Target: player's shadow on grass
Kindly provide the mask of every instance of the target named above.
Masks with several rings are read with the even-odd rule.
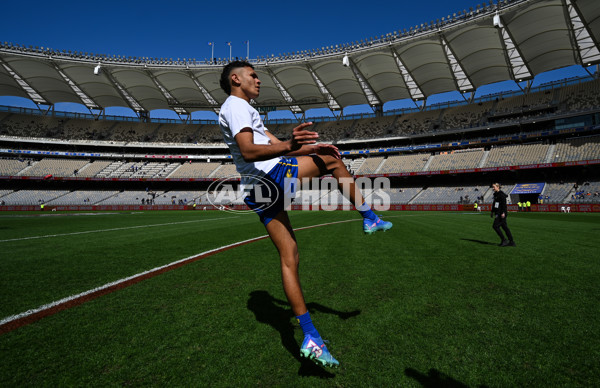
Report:
[[[405,374],[406,376],[415,380],[419,383],[426,388],[435,388],[439,387],[454,388],[469,388],[469,386],[439,371],[435,369],[429,369],[427,374],[422,373],[412,368],[405,368]],[[483,385],[479,385],[478,388],[487,388],[487,386]]]
[[[300,357],[300,347],[295,338],[294,333],[294,327],[291,322],[294,315],[290,308],[287,301],[280,300],[274,297],[264,290],[250,292],[250,297],[247,304],[247,308],[254,313],[257,321],[271,326],[280,333],[281,341],[285,349],[301,364],[298,373],[301,376],[317,376],[323,378],[330,378],[335,377],[335,374],[331,373],[307,359]],[[335,310],[317,303],[307,303],[308,310],[337,315],[342,319],[347,319],[361,314],[359,309],[351,312],[343,312]]]
[[[496,244],[491,242],[479,240],[473,239],[469,239],[461,238],[461,240],[466,241],[478,243],[484,245],[498,245]]]

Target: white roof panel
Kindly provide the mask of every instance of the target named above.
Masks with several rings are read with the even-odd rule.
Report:
[[[568,26],[562,0],[545,0],[531,3],[522,8],[507,12],[503,17],[504,22],[532,74],[536,74],[563,67],[576,64],[576,57],[569,30],[572,27]]]
[[[489,19],[485,19],[464,28],[451,31],[445,34],[448,43],[471,81],[476,88],[480,86],[510,79],[510,71],[505,55],[498,29],[493,26]]]
[[[600,42],[600,1],[596,0],[577,0],[576,2],[572,0],[578,10],[581,17],[588,27],[591,35],[597,44]]]
[[[410,93],[401,75],[391,50],[387,49],[384,51],[364,54],[353,58],[357,66],[379,99],[385,101],[396,100],[410,98]]]
[[[19,85],[15,80],[0,63],[0,96],[14,96],[26,98],[29,98],[29,96]]]

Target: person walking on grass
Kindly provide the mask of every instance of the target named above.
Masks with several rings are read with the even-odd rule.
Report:
[[[507,225],[507,196],[501,189],[501,185],[495,182],[492,186],[494,192],[493,195],[493,202],[490,216],[494,218],[493,228],[500,238],[501,240],[500,246],[516,246],[510,230]],[[502,234],[502,229],[506,235],[506,237]]]
[[[265,128],[259,113],[249,103],[259,96],[261,82],[252,65],[245,61],[234,61],[224,66],[220,80],[220,86],[228,96],[219,113],[219,123],[225,142],[229,148],[237,170],[241,176],[241,184],[246,192],[245,203],[258,214],[279,254],[283,287],[288,301],[305,335],[301,348],[301,356],[306,357],[323,366],[338,366],[339,362],[331,355],[310,317],[302,292],[298,270],[299,257],[296,239],[285,207],[287,196],[292,198],[297,188],[294,183],[310,178],[331,174],[338,182],[339,187],[363,217],[363,231],[367,234],[388,230],[392,227],[392,223],[381,220],[364,200],[353,178],[342,161],[339,150],[334,145],[317,143],[318,133],[309,130],[311,122],[300,124],[292,130],[291,140],[281,141]]]

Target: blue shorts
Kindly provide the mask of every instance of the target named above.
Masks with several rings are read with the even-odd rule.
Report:
[[[253,210],[257,213],[261,221],[265,226],[291,203],[291,201],[295,196],[298,184],[298,164],[296,158],[282,158],[263,178],[261,182],[254,184],[248,194],[243,201]]]

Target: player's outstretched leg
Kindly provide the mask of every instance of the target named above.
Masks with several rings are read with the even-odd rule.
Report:
[[[365,202],[361,192],[355,182],[353,177],[348,171],[342,160],[328,155],[310,155],[297,158],[299,168],[298,179],[318,177],[328,174],[331,174],[337,180],[338,186],[343,195],[352,203],[359,212],[363,218],[363,231],[367,234],[371,234],[377,231],[385,231],[390,229],[394,225],[390,222],[384,221],[374,214],[370,206]]]

